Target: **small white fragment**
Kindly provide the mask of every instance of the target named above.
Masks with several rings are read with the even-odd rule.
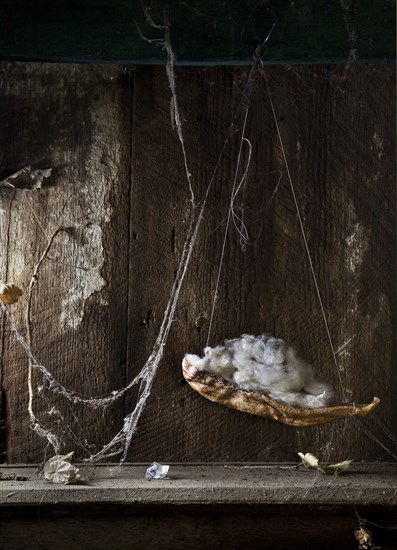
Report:
[[[155,462],[153,462],[146,472],[145,477],[149,479],[162,479],[166,477],[168,473],[169,469],[169,465],[163,465],[159,463]]]
[[[65,455],[56,455],[47,461],[44,466],[44,476],[50,483],[61,484],[69,484],[78,482],[81,478],[79,473],[79,469],[71,463],[74,453],[72,452]]]

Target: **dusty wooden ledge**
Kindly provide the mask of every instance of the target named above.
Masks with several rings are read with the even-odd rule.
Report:
[[[37,474],[37,467],[0,467],[3,478],[0,482],[0,550],[53,550],[55,540],[57,550],[128,550],[132,548],[150,550],[194,550],[226,548],[230,550],[274,548],[278,550],[336,550],[357,550],[354,533],[362,517],[372,532],[376,545],[385,550],[396,550],[397,543],[397,464],[353,464],[350,470],[338,476],[328,476],[289,464],[171,464],[168,479],[148,480],[144,477],[148,464],[125,465],[119,472],[105,466],[95,467],[95,477],[83,485],[58,486],[50,484]],[[5,481],[6,476],[19,478]],[[86,468],[83,473],[94,473]]]
[[[383,463],[353,463],[349,470],[337,476],[326,476],[317,472],[290,464],[171,464],[168,477],[161,480],[145,480],[146,464],[125,465],[120,469],[110,466],[99,466],[93,470],[83,466],[81,472],[89,478],[86,483],[75,485],[54,485],[47,482],[37,471],[37,467],[15,466],[0,466],[0,509],[25,506],[60,504],[72,506],[85,503],[127,505],[222,505],[226,504],[279,505],[298,505],[363,506],[397,506],[397,464]]]

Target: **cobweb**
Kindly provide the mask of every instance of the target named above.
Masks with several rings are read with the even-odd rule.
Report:
[[[267,208],[271,208],[281,184],[289,186],[302,240],[302,250],[306,255],[321,318],[325,328],[328,345],[331,351],[337,381],[343,401],[348,401],[351,397],[346,391],[337,351],[334,346],[326,309],[316,274],[306,233],[305,222],[296,192],[294,179],[290,168],[268,77],[262,59],[264,43],[255,50],[251,69],[247,72],[240,99],[231,117],[228,133],[203,196],[197,196],[185,143],[186,137],[179,105],[174,66],[174,56],[171,44],[169,22],[166,14],[161,25],[153,23],[147,10],[146,15],[152,25],[164,32],[164,38],[155,41],[167,54],[166,70],[171,96],[171,117],[179,140],[185,175],[185,191],[191,203],[190,221],[174,281],[158,333],[149,356],[139,372],[123,388],[114,390],[107,396],[86,397],[62,384],[53,373],[53,369],[43,364],[35,354],[31,344],[31,315],[32,299],[43,263],[47,260],[55,241],[62,235],[74,230],[73,226],[59,227],[51,236],[32,274],[27,295],[27,303],[24,328],[18,327],[12,315],[12,309],[0,302],[0,306],[19,344],[25,352],[29,362],[27,381],[29,389],[29,402],[27,406],[31,427],[57,454],[64,450],[62,438],[54,427],[49,427],[36,415],[34,397],[36,393],[44,399],[48,393],[54,393],[72,406],[79,405],[93,409],[100,415],[103,410],[119,401],[133,388],[137,389],[136,402],[132,412],[126,415],[121,427],[114,436],[99,449],[95,443],[85,443],[86,461],[93,464],[117,457],[121,465],[125,461],[145,406],[150,398],[154,381],[162,360],[184,282],[190,267],[198,236],[203,224],[210,194],[225,151],[232,135],[236,134],[236,120],[242,121],[239,127],[239,141],[226,217],[218,222],[223,234],[219,263],[215,272],[215,283],[207,336],[207,345],[212,339],[225,256],[230,238],[236,238],[243,253],[253,242],[241,202],[244,192],[255,147],[248,138],[246,130],[248,115],[255,106],[257,87],[264,87],[267,91],[269,106],[276,130],[282,167]],[[395,460],[397,457],[390,446],[370,431],[364,422],[351,418],[363,435],[370,438]],[[331,437],[323,447],[323,460],[327,461],[327,452],[331,450],[333,443],[333,432],[341,428],[336,427],[331,429]],[[32,386],[32,371],[38,371],[42,377],[37,389]],[[386,426],[380,426],[384,436],[394,444],[396,439]],[[65,422],[59,411],[52,411],[53,415],[59,414],[61,424]],[[336,82],[342,92],[343,81]],[[271,38],[271,28],[265,42]]]

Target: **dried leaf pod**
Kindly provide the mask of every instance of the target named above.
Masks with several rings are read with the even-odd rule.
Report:
[[[12,283],[6,283],[0,282],[0,299],[3,303],[8,305],[17,302],[22,294],[22,290],[19,287]]]
[[[380,402],[379,398],[374,397],[372,403],[365,405],[350,404],[319,408],[310,408],[294,407],[273,399],[265,394],[238,389],[232,384],[221,378],[217,378],[204,371],[199,371],[184,358],[182,364],[183,375],[185,379],[192,388],[203,396],[212,401],[243,412],[269,418],[293,426],[307,426],[323,424],[340,420],[348,416],[364,417],[373,411]]]

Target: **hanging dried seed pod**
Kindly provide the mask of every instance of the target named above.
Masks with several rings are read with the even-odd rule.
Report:
[[[3,303],[8,305],[17,302],[22,294],[22,290],[19,287],[12,283],[6,283],[0,282],[0,299]]]
[[[294,407],[275,400],[263,393],[259,393],[238,389],[231,383],[221,378],[217,378],[204,371],[199,371],[184,358],[182,364],[183,375],[185,379],[192,388],[203,396],[212,401],[240,411],[272,419],[292,426],[306,426],[323,424],[340,420],[348,416],[363,417],[372,412],[381,401],[375,396],[369,405],[356,405],[352,404],[332,406],[333,407],[312,408]]]

